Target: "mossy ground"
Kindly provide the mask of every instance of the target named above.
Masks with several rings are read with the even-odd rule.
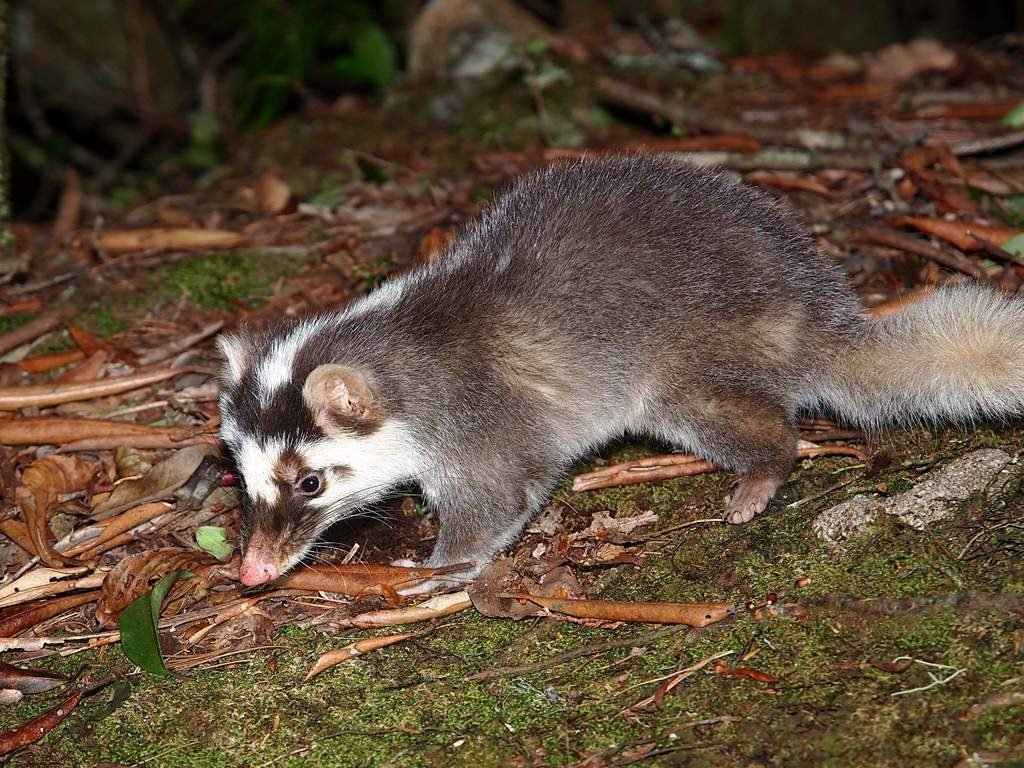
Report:
[[[974,589],[1024,595],[1024,565],[995,545],[984,558],[958,560],[959,551],[986,524],[986,507],[968,503],[961,516],[923,534],[884,520],[839,554],[817,542],[808,524],[817,512],[857,491],[909,482],[919,470],[898,469],[914,460],[946,456],[993,444],[1015,452],[1023,435],[1008,429],[973,432],[897,433],[883,447],[902,458],[891,469],[868,478],[855,469],[851,484],[795,509],[786,506],[834,484],[852,460],[822,458],[799,467],[768,514],[743,527],[709,525],[679,531],[647,546],[649,553],[639,567],[623,566],[600,574],[600,596],[620,599],[762,601],[766,592],[777,592],[781,600],[812,605],[810,617],[761,619],[745,613],[712,628],[663,637],[635,652],[626,647],[571,661],[538,673],[473,683],[465,678],[479,671],[541,660],[574,648],[649,632],[648,627],[590,628],[566,622],[489,619],[470,611],[446,620],[431,634],[330,669],[308,684],[300,681],[318,654],[351,640],[285,627],[272,648],[239,658],[233,667],[187,673],[174,680],[136,676],[130,700],[97,721],[105,696],[86,704],[38,747],[18,758],[23,765],[89,766],[101,763],[194,767],[282,765],[313,766],[563,765],[605,751],[608,765],[624,764],[651,748],[644,765],[954,765],[965,750],[1005,750],[1019,745],[1021,706],[995,710],[973,720],[960,719],[969,706],[997,692],[1024,688],[1019,614],[942,609],[880,616],[820,607],[827,597],[922,597]],[[714,514],[729,479],[710,476],[578,495],[563,487],[555,494],[583,517],[599,509],[652,510],[660,516],[656,527]],[[778,677],[776,687],[702,670],[678,686],[657,710],[633,715],[624,710],[653,691],[653,680],[719,652],[757,650],[745,664]],[[922,665],[897,674],[878,668],[904,655],[966,671],[947,684],[900,697],[892,694],[930,682]],[[131,670],[117,647],[44,664],[55,669]],[[8,727],[51,702],[34,702],[0,714]],[[1021,512],[1019,476],[1006,490],[1008,508]],[[618,459],[647,448],[626,445],[612,454]]]
[[[595,583],[591,597],[638,600],[761,602],[772,591],[784,601],[812,605],[805,620],[784,616],[760,620],[746,612],[702,631],[684,631],[633,649],[621,648],[573,660],[533,674],[476,682],[466,679],[478,671],[539,661],[575,648],[649,633],[649,627],[593,628],[551,619],[519,622],[485,618],[471,610],[440,622],[435,632],[332,668],[307,684],[301,679],[317,655],[351,640],[287,627],[274,638],[274,648],[237,657],[233,666],[184,674],[175,679],[134,676],[129,701],[100,718],[108,693],[87,701],[60,727],[13,761],[26,766],[150,765],[189,768],[268,766],[459,766],[564,765],[603,752],[591,765],[797,766],[951,766],[973,751],[1021,749],[1024,709],[1019,704],[964,721],[965,710],[995,693],[1024,690],[1021,614],[942,609],[879,616],[824,607],[827,598],[922,597],[972,590],[1024,595],[1021,528],[986,535],[994,514],[1023,517],[1019,475],[1002,510],[982,499],[965,504],[960,515],[921,534],[884,519],[839,554],[816,540],[809,524],[818,512],[859,492],[895,493],[910,487],[931,461],[940,463],[975,448],[996,446],[1016,455],[1024,444],[1022,429],[984,429],[892,432],[880,447],[893,463],[871,475],[849,458],[802,462],[764,516],[743,527],[709,524],[677,531],[647,545],[641,564],[582,574]],[[223,314],[271,296],[276,279],[304,264],[286,256],[251,253],[203,256],[161,267],[136,286],[127,281],[85,308],[80,322],[100,336],[115,334],[142,318],[185,306]],[[731,478],[716,475],[574,495],[565,482],[554,497],[584,520],[598,510],[615,510],[619,517],[651,509],[659,516],[655,528],[718,515]],[[324,169],[317,124],[294,137],[310,156],[293,162],[288,180],[301,198],[336,205],[354,169],[350,157],[338,154],[337,168]],[[757,651],[742,663],[778,677],[775,687],[702,669],[675,688],[657,710],[632,714],[627,708],[654,692],[655,680],[722,651]],[[491,147],[513,147],[536,138],[537,126],[494,107],[473,116],[475,137]],[[48,658],[37,665],[72,673],[88,664],[94,677],[134,668],[115,645],[103,651]],[[930,682],[923,665],[896,674],[883,667],[902,655],[965,670],[947,684],[907,695],[892,695]],[[576,136],[560,134],[559,121],[576,106],[556,96],[570,82],[544,94],[554,143],[576,144]],[[57,701],[46,695],[0,711],[0,728],[11,728]],[[459,134],[439,174],[464,170],[471,157]],[[619,460],[649,453],[654,447],[628,444],[608,449],[603,457]],[[271,151],[254,154],[253,169],[290,167]],[[494,100],[520,116],[532,101],[516,81],[517,102]],[[365,139],[332,141],[333,146],[374,146]],[[958,554],[975,537],[975,557],[961,559]],[[17,318],[0,318],[0,331],[14,326]]]

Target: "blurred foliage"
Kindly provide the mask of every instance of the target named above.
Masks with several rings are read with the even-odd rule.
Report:
[[[308,83],[317,83],[338,88],[353,88],[378,93],[386,89],[398,73],[398,56],[395,43],[383,25],[389,18],[388,4],[365,0],[298,0],[291,2],[276,0],[250,0],[246,2],[205,2],[201,0],[179,0],[174,12],[183,28],[203,30],[202,36],[212,42],[222,38],[230,48],[237,40],[238,50],[234,63],[239,71],[236,118],[241,125],[266,126],[282,113],[297,86]]]

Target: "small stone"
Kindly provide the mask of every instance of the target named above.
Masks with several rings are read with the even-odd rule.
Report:
[[[914,529],[921,531],[953,513],[957,504],[965,501],[974,494],[984,491],[996,476],[1012,459],[1008,454],[998,449],[983,449],[972,452],[928,473],[912,489],[888,498],[870,497],[862,493],[823,512],[812,522],[812,528],[820,538],[834,545],[858,534],[883,513],[896,517]]]

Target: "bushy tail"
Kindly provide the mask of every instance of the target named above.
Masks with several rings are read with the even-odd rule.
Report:
[[[841,351],[816,387],[819,402],[844,419],[868,428],[890,423],[914,423],[928,420],[962,422],[985,417],[1006,417],[1024,415],[1024,300],[1011,299],[980,285],[974,284],[943,288],[890,317],[866,321],[863,341]]]

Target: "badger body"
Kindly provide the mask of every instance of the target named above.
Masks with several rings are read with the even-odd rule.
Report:
[[[720,175],[654,157],[615,157],[553,165],[520,180],[483,212],[437,260],[387,282],[341,311],[310,317],[262,335],[223,336],[222,436],[244,478],[242,581],[253,584],[270,580],[298,562],[330,524],[374,502],[398,484],[414,481],[440,517],[438,537],[429,566],[473,561],[478,569],[516,538],[575,459],[624,434],[653,437],[741,475],[725,511],[730,522],[745,522],[763,509],[792,467],[799,412],[821,407],[850,422],[875,428],[887,422],[1017,415],[1024,409],[1024,305],[977,285],[942,289],[889,320],[867,318],[840,271],[816,249],[797,221],[770,197]]]

